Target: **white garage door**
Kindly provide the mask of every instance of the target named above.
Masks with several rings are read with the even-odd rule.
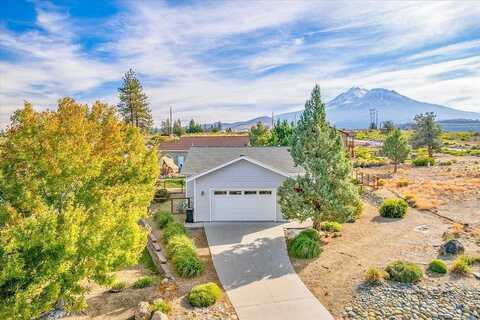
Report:
[[[211,215],[212,221],[274,221],[276,216],[276,195],[275,190],[267,189],[250,189],[246,190],[236,189],[218,189],[211,192]]]

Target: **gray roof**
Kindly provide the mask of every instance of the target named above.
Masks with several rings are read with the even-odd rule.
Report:
[[[262,163],[269,167],[293,176],[304,172],[301,168],[295,166],[287,147],[192,147],[188,153],[187,158],[181,172],[184,176],[191,176],[199,174],[224,164],[238,158],[243,155],[244,156]]]

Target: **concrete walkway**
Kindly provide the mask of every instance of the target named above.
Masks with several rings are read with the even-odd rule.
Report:
[[[264,223],[209,223],[204,226],[214,264],[219,278],[239,316],[240,320],[314,320],[329,320],[333,318],[330,314],[306,287],[296,274],[287,255],[286,246],[282,224]]]

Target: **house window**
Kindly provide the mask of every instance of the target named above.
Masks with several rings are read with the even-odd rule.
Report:
[[[257,193],[257,191],[244,191],[244,195],[256,195]]]
[[[242,193],[242,191],[229,191],[229,195],[241,195]]]
[[[226,195],[227,193],[227,191],[214,191],[214,195]]]
[[[260,190],[259,193],[261,195],[271,195],[272,193],[272,191],[266,190]]]

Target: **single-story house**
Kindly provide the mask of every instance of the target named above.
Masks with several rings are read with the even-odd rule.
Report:
[[[192,147],[189,152],[188,157],[181,171],[182,175],[186,176],[186,194],[191,200],[195,222],[230,221],[279,221],[283,220],[282,212],[277,200],[277,189],[286,178],[302,174],[301,168],[295,166],[287,147]]]
[[[195,147],[245,147],[249,145],[249,139],[248,135],[218,135],[202,136],[196,135],[198,136],[183,136],[172,141],[167,141],[160,143],[159,148],[162,156],[168,156],[173,159],[175,163],[178,167],[182,168],[184,164],[190,148]]]

